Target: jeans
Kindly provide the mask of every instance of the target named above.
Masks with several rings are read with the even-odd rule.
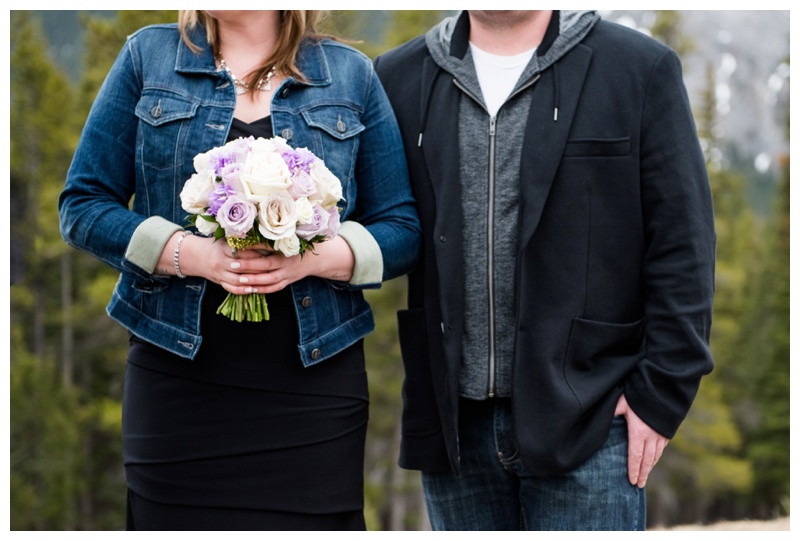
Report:
[[[629,483],[627,476],[627,427],[624,417],[614,417],[607,442],[584,463],[573,471],[551,478],[535,478],[526,469],[517,452],[509,399],[495,399],[481,402],[462,399],[459,433],[461,461],[461,475],[423,472],[422,478],[429,517],[433,530],[644,530],[646,512],[645,491]]]

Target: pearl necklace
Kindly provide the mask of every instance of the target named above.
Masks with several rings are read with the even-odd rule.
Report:
[[[225,71],[232,79],[235,85],[236,93],[240,95],[246,93],[249,87],[245,82],[239,79],[230,69],[224,59],[220,55],[219,60],[219,66],[218,71]],[[276,74],[276,68],[274,65],[264,77],[260,78],[256,85],[256,91],[272,91],[271,78]]]

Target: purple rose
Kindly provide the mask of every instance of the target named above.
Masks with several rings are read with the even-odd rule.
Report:
[[[226,165],[219,173],[219,175],[223,180],[227,187],[235,193],[243,193],[244,190],[240,180],[240,175],[242,168],[242,163],[238,162],[234,162]]]
[[[329,209],[328,231],[324,234],[329,238],[336,236],[341,225],[340,220],[339,207],[334,206]]]
[[[315,193],[317,188],[316,181],[307,173],[303,171],[299,171],[292,176],[292,184],[287,191],[296,199],[303,197],[307,197]]]
[[[255,220],[257,216],[257,207],[252,203],[234,196],[229,196],[224,202],[219,209],[216,216],[217,221],[221,227],[225,230],[226,236],[233,237],[244,238],[253,226]]]
[[[309,241],[319,235],[325,235],[329,228],[330,214],[320,204],[316,203],[312,205],[312,217],[310,223],[304,224],[299,224],[296,229],[296,235],[301,238]]]

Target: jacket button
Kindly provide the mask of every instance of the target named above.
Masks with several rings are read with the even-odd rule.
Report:
[[[304,297],[301,302],[302,306],[307,308],[311,306],[312,304],[312,298],[310,297]]]
[[[152,117],[157,119],[158,118],[162,115],[163,110],[159,102],[157,105],[152,108],[150,112]]]
[[[282,98],[286,98],[288,96],[289,92],[289,88],[287,85],[282,91],[280,95]]]
[[[285,140],[289,141],[288,140],[292,139],[293,135],[293,131],[291,129],[287,128],[288,129],[284,129],[281,133],[281,135]]]
[[[317,360],[321,356],[321,352],[319,349],[315,349],[311,351],[311,357],[313,360]]]
[[[440,238],[440,242],[445,243],[446,241],[446,237],[443,235],[441,235]]]
[[[347,129],[345,122],[342,121],[341,115],[339,115],[338,120],[336,125],[339,132],[343,134],[346,132],[346,127]]]

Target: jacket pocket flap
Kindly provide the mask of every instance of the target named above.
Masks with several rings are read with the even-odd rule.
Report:
[[[603,157],[626,156],[630,154],[631,148],[631,142],[629,136],[624,138],[606,139],[581,139],[568,141],[564,153],[564,157]]]
[[[345,106],[334,106],[326,105],[307,110],[302,113],[303,117],[309,126],[321,129],[333,137],[341,140],[352,137],[363,131],[365,127],[360,121],[359,117],[353,109]]]
[[[159,126],[172,121],[194,117],[198,106],[198,102],[174,93],[162,92],[149,92],[145,91],[136,106],[135,113],[141,120],[153,126]]]
[[[630,323],[612,323],[574,318],[568,348],[568,357],[577,360],[585,360],[608,357],[623,356],[638,353],[641,349],[644,325],[643,319]]]
[[[622,384],[629,374],[644,357],[645,353],[644,326],[644,319],[630,323],[618,324],[574,318],[565,358],[564,377],[578,401],[582,411],[586,411],[598,400],[616,386]]]

